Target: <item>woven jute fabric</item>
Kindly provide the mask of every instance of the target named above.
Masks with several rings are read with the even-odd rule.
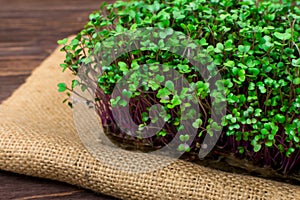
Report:
[[[127,151],[104,145],[101,149],[102,160],[97,159],[90,154],[82,144],[74,126],[72,110],[62,103],[65,96],[57,92],[57,83],[71,80],[72,75],[63,74],[58,67],[64,58],[64,54],[60,52],[58,47],[54,53],[41,64],[21,87],[7,100],[0,107],[0,169],[28,175],[62,181],[98,192],[124,199],[225,199],[300,199],[300,187],[254,177],[222,172],[179,160],[175,161],[169,165],[151,172],[137,173],[129,170],[122,170],[109,166],[104,159],[116,161],[124,168],[130,162],[141,163],[148,165],[158,164],[167,158],[151,156],[147,154]]]

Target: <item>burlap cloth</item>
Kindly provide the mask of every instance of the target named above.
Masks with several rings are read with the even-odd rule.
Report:
[[[0,107],[0,169],[28,175],[62,181],[98,192],[125,199],[289,199],[300,199],[300,187],[253,177],[221,172],[182,161],[177,161],[166,167],[153,172],[141,173],[120,170],[113,168],[91,156],[81,143],[74,127],[72,110],[62,103],[64,95],[57,92],[57,83],[64,81],[70,81],[72,77],[62,73],[58,67],[64,58],[64,54],[60,52],[58,47],[54,53],[41,64],[21,87],[6,101]],[[122,158],[119,162],[126,167],[126,163],[133,161],[143,163],[160,163],[163,158],[150,156],[138,153],[131,153],[103,145],[102,150],[103,158],[115,160]]]

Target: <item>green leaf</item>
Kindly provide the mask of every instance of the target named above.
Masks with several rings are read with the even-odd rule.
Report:
[[[201,38],[201,40],[199,42],[201,46],[207,46],[209,44],[207,43],[205,38]]]
[[[81,91],[84,92],[85,92],[85,91],[87,88],[88,87],[84,84],[82,84],[81,87]]]
[[[264,83],[260,81],[259,82],[258,81],[256,85],[258,86],[258,87],[261,93],[264,93],[262,94],[266,93],[266,89]]]
[[[296,59],[292,59],[292,66],[299,67],[300,69],[300,58]]]
[[[133,60],[131,64],[131,68],[132,70],[136,70],[140,68],[140,67],[137,61],[135,60]]]
[[[244,147],[239,146],[238,149],[238,150],[240,154],[243,154],[245,150]]]
[[[274,80],[268,77],[268,78],[265,79],[264,82],[267,86],[271,87],[274,81]]]
[[[184,17],[186,16],[182,14],[181,11],[177,10],[175,10],[171,13],[173,13],[174,18],[178,20],[186,18]]]
[[[77,80],[72,80],[72,86],[71,86],[73,90],[76,86],[78,86],[79,85],[79,81]]]
[[[186,145],[185,152],[190,152],[191,149],[190,148],[186,143],[185,147]]]
[[[233,41],[231,40],[227,40],[224,45],[225,45],[225,51],[229,51],[233,50],[234,44],[233,46]]]
[[[164,81],[165,77],[158,74],[157,74],[155,78],[155,80],[156,80],[161,83]]]
[[[216,48],[214,50],[215,53],[222,53],[222,52],[224,49],[224,45],[222,43],[218,43],[216,46]]]
[[[265,144],[265,146],[270,147],[274,146],[273,145],[273,141],[267,141]]]
[[[261,71],[257,68],[248,68],[249,75],[250,74],[254,75],[252,76],[257,76],[260,72]]]
[[[250,82],[249,85],[248,90],[255,90],[255,84],[252,82]]]
[[[71,45],[76,46],[79,44],[79,40],[75,38],[75,40],[74,38],[71,42]]]
[[[240,129],[240,125],[238,124],[233,124],[235,125],[230,125],[229,128],[229,130]]]
[[[119,60],[118,65],[121,71],[125,73],[128,72],[127,64],[124,62],[120,61]]]
[[[169,91],[173,91],[174,89],[174,85],[173,81],[169,80],[167,80],[165,84],[165,86]]]
[[[114,98],[110,99],[110,102],[112,107],[116,107],[121,98],[122,97],[118,96],[114,99],[112,99]]]
[[[234,67],[235,66],[235,62],[231,60],[228,60],[228,61],[224,63],[224,66],[230,67]]]
[[[180,135],[180,137],[179,138],[181,142],[185,142],[189,141],[190,137],[188,134],[184,134],[186,135]]]
[[[291,38],[291,34],[289,33],[285,33],[275,32],[274,35],[275,37],[281,40],[289,40]]]
[[[73,65],[70,67],[74,70],[78,69],[78,65]]]
[[[244,82],[246,78],[245,74],[245,70],[241,69],[238,71],[238,79],[242,82]]]
[[[276,13],[271,13],[273,14],[268,14],[264,17],[268,20],[273,21],[274,20],[276,15],[274,14]]]
[[[291,147],[289,148],[288,149],[286,153],[286,156],[289,157],[290,157],[290,156],[295,150],[296,149]]]
[[[274,135],[270,135],[272,134],[268,135],[268,139],[270,140],[274,140]]]
[[[123,99],[119,101],[119,105],[123,106],[121,107],[126,107],[127,105],[127,101]]]
[[[171,101],[173,107],[177,106],[181,104],[181,101],[178,95],[174,95]]]
[[[122,92],[122,96],[123,95],[128,98],[131,98],[133,94],[131,91],[127,91],[125,88]]]
[[[140,115],[142,115],[142,120],[143,122],[147,122],[149,120],[149,116],[147,112],[144,112]]]
[[[300,84],[300,77],[297,77],[299,78],[295,78],[293,81],[293,84],[298,85]]]
[[[162,29],[164,29],[170,26],[170,21],[168,20],[165,20],[158,22],[157,26]]]
[[[185,145],[184,144],[180,144],[178,147],[178,151],[185,151]]]
[[[296,136],[293,137],[293,138],[296,143],[299,143],[300,142],[300,138]]]
[[[68,65],[64,63],[63,63],[59,65],[61,66],[59,67],[63,67],[62,68],[63,73],[68,67]]]
[[[184,135],[180,135],[179,138],[181,142],[185,142],[185,138]]]
[[[211,125],[212,128],[217,131],[221,131],[222,130],[222,126],[219,126],[217,122],[213,122]]]
[[[249,46],[243,45],[239,45],[238,47],[238,51],[243,54],[246,53],[248,53],[251,47]]]
[[[59,40],[56,42],[60,45],[66,45],[67,41],[68,43],[68,38],[63,38],[65,39]]]
[[[197,120],[192,123],[192,126],[197,129],[200,128],[203,122],[199,117]]]
[[[155,1],[152,5],[146,5],[145,7],[152,13],[156,12],[160,9],[160,5],[161,6],[159,2]]]
[[[148,85],[151,89],[155,91],[159,89],[160,85],[155,82],[156,81],[149,80]]]
[[[162,31],[160,32],[159,33],[160,38],[164,39],[168,36],[173,34],[173,29],[171,28],[167,28]]]
[[[279,144],[278,147],[279,150],[282,154],[284,152],[284,148],[282,144]]]
[[[259,152],[261,148],[261,144],[257,144],[255,145],[253,150],[255,151],[253,152]]]
[[[67,90],[67,85],[64,83],[60,83],[56,86],[58,86],[58,92],[63,92]]]
[[[178,65],[179,72],[182,73],[190,73],[191,71],[190,67],[187,65],[180,65],[182,64]]]
[[[261,133],[264,135],[266,135],[270,132],[268,130],[263,128],[261,131]]]
[[[280,123],[284,123],[286,119],[284,115],[278,114],[276,114],[275,117],[276,121],[278,121]]]
[[[167,134],[168,133],[164,130],[160,130],[162,131],[158,132],[158,136],[160,136],[165,137]]]

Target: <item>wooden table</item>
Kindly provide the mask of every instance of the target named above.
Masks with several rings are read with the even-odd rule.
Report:
[[[39,65],[51,52],[57,46],[56,41],[71,34],[77,33],[83,26],[87,22],[89,13],[94,10],[97,10],[102,2],[94,0],[0,0],[0,103],[11,95],[13,91],[21,85],[31,73],[33,69]],[[54,181],[47,180],[19,175],[8,172],[0,171],[0,199],[6,200],[9,199],[96,199],[114,199],[107,197],[66,184]]]

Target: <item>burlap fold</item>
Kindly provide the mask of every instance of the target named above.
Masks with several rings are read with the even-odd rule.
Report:
[[[64,95],[57,92],[57,83],[64,81],[70,81],[71,75],[67,76],[58,69],[59,63],[62,63],[64,54],[60,52],[59,48],[35,70],[30,78],[6,101],[0,107],[0,169],[28,175],[62,181],[98,192],[125,199],[257,199],[300,199],[300,187],[248,176],[227,173],[207,168],[181,161],[177,161],[168,166],[153,172],[137,173],[116,169],[96,159],[84,148],[76,132],[73,122],[72,110],[62,103]],[[103,145],[101,152],[104,158],[115,160],[122,157],[122,165],[126,167],[126,162],[133,160],[140,162],[158,163],[167,158],[155,157],[137,153],[128,152]]]

